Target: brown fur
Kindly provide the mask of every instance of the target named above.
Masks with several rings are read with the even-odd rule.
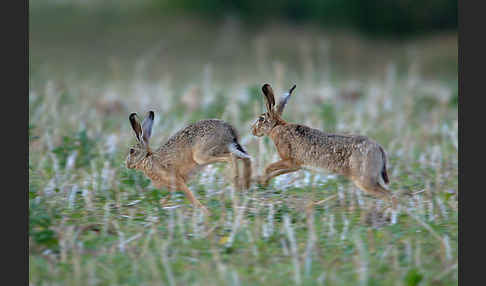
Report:
[[[261,114],[252,127],[252,134],[259,137],[265,135],[269,136],[275,144],[281,160],[267,166],[261,179],[261,184],[267,185],[272,178],[279,175],[300,170],[302,166],[310,166],[324,169],[334,173],[342,175],[350,179],[360,188],[366,192],[377,197],[392,200],[395,206],[396,202],[392,197],[391,193],[384,184],[389,183],[386,167],[386,156],[382,147],[376,142],[365,136],[357,135],[342,135],[328,133],[299,124],[290,124],[281,118],[283,108],[291,94],[293,87],[280,101],[278,106],[274,107],[274,96],[270,85],[266,84],[262,87],[267,103],[267,113]]]
[[[166,143],[153,151],[148,147],[148,142],[141,141],[135,146],[131,148],[126,161],[126,167],[143,171],[157,188],[167,187],[171,190],[182,190],[193,204],[202,208],[208,213],[207,209],[196,199],[186,184],[191,174],[202,166],[218,162],[232,163],[234,184],[236,188],[240,188],[237,160],[242,160],[244,164],[244,188],[249,188],[251,173],[251,162],[247,154],[238,142],[238,135],[236,131],[230,124],[218,119],[206,119],[189,125],[171,136]],[[130,116],[135,134],[140,128],[132,120],[136,116]],[[230,146],[234,146],[238,151],[234,151]],[[137,135],[137,138],[144,138],[144,136]]]

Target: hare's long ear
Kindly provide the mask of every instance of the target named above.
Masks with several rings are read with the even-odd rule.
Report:
[[[269,84],[265,84],[262,86],[262,90],[264,95],[266,99],[266,103],[267,111],[270,113],[274,112],[273,111],[273,107],[275,106],[275,102],[273,90]]]
[[[144,143],[148,146],[149,140],[151,136],[152,131],[152,127],[154,119],[154,113],[153,111],[149,111],[149,113],[147,117],[143,120],[142,127],[142,139]]]
[[[140,124],[136,117],[137,117],[136,113],[131,113],[129,117],[129,120],[134,131],[138,141],[141,142],[142,129]]]
[[[283,95],[279,102],[277,106],[277,114],[280,115],[282,114],[285,107],[293,91],[296,87],[295,83],[292,88],[287,93]]]

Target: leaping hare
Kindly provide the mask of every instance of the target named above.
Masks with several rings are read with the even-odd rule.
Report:
[[[265,186],[274,177],[299,170],[303,166],[308,166],[320,168],[342,175],[353,181],[355,185],[364,191],[379,198],[383,198],[391,202],[396,206],[396,198],[392,196],[386,185],[389,181],[386,168],[386,155],[383,149],[379,144],[365,136],[355,135],[343,135],[326,133],[300,124],[290,124],[283,120],[281,116],[287,102],[296,86],[294,85],[281,99],[276,107],[273,90],[269,84],[264,84],[262,90],[266,100],[266,113],[261,114],[251,127],[253,135],[259,137],[266,135],[272,139],[276,147],[281,160],[267,166],[262,177],[260,177],[260,183]]]
[[[155,150],[151,149],[149,145],[154,117],[154,112],[150,110],[148,115],[140,125],[136,113],[130,114],[129,120],[134,131],[138,142],[135,146],[130,147],[126,162],[126,167],[143,171],[151,180],[156,188],[165,187],[171,191],[176,190],[182,190],[186,195],[193,205],[200,207],[209,215],[209,212],[192,193],[185,183],[189,177],[198,167],[217,162],[227,162],[232,163],[234,184],[239,189],[239,176],[237,160],[244,161],[244,188],[249,189],[251,173],[251,158],[238,142],[238,135],[235,129],[229,124],[221,120],[213,119],[201,120],[182,129],[169,138],[166,143]],[[170,192],[166,202],[170,197]]]

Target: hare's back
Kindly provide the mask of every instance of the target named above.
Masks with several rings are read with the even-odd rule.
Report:
[[[214,145],[218,145],[225,146],[228,144],[236,142],[240,139],[235,128],[230,124],[222,120],[218,119],[205,119],[197,122],[198,134],[201,135],[196,138],[200,143],[204,143]]]
[[[320,130],[308,127],[303,125],[293,124],[288,124],[288,130],[291,135],[295,141],[304,146],[313,146],[330,148],[334,150],[344,149],[353,149],[358,148],[363,144],[367,144],[372,141],[368,137],[359,135],[350,135],[327,133]]]
[[[375,143],[366,136],[356,135],[345,135],[328,133],[302,125],[293,124],[287,127],[289,134],[292,138],[292,141],[295,157],[306,165],[328,169],[337,173],[346,174],[352,168],[350,160],[352,161],[366,155],[369,150],[374,148]]]
[[[170,137],[166,144],[166,147],[176,145],[189,147],[206,142],[214,144],[218,142],[225,144],[233,142],[238,136],[235,129],[228,123],[222,120],[216,119],[204,119],[191,124],[182,129]]]

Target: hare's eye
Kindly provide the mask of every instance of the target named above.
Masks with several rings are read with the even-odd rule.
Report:
[[[259,117],[259,121],[263,121],[264,119],[264,117]]]
[[[132,154],[136,151],[132,148],[131,147],[129,151],[130,153],[131,154]]]

